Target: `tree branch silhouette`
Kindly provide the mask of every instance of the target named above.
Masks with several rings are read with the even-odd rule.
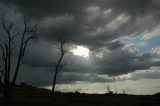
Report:
[[[55,87],[58,73],[61,71],[59,70],[62,70],[66,64],[67,63],[62,63],[62,61],[64,57],[64,55],[68,53],[67,49],[66,51],[64,47],[67,42],[70,41],[69,39],[65,40],[64,39],[60,39],[59,44],[60,42],[60,47],[55,47],[58,48],[60,51],[60,56],[57,62],[53,64],[55,65],[55,67],[54,76],[52,86],[52,93],[53,95],[55,91]]]
[[[2,28],[4,32],[5,38],[6,36],[6,41],[0,43],[0,49],[2,53],[2,61],[4,66],[4,70],[0,70],[1,75],[0,78],[0,84],[3,85],[3,96],[5,100],[9,99],[12,94],[16,81],[19,71],[20,65],[21,67],[21,62],[25,54],[26,49],[29,42],[30,41],[36,38],[36,33],[38,30],[38,26],[36,25],[29,25],[30,20],[29,18],[25,16],[23,20],[23,24],[24,26],[22,31],[17,31],[16,33],[12,33],[16,30],[12,29],[14,28],[14,23],[12,21],[6,20],[5,15],[4,13],[2,16]],[[19,56],[17,56],[17,60],[16,67],[13,73],[13,79],[11,79],[11,70],[13,54],[15,49],[18,49],[18,52],[15,53]],[[17,42],[21,43],[18,45],[16,45]],[[18,39],[19,38],[21,39]]]

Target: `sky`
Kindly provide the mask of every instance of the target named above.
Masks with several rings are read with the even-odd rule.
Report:
[[[18,76],[17,83],[24,82],[34,86],[47,88],[51,88],[55,68],[54,64],[57,60],[59,56],[59,52],[57,49],[59,39],[72,39],[72,41],[67,43],[64,47],[70,52],[63,57],[63,61],[66,65],[58,75],[57,81],[56,90],[66,92],[73,92],[77,90],[81,92],[90,93],[105,93],[107,90],[107,86],[110,86],[111,90],[120,93],[125,90],[126,93],[139,95],[140,94],[144,95],[156,93],[160,91],[160,32],[160,0],[0,0],[0,14],[5,13],[8,20],[12,20],[14,23],[14,30],[15,32],[23,28],[22,20],[23,16],[27,16],[31,18],[33,23],[37,23],[39,27],[38,38],[29,43],[23,60],[23,64],[20,69],[20,72]],[[5,41],[4,33],[0,24],[0,42]],[[12,67],[14,69],[14,61]]]

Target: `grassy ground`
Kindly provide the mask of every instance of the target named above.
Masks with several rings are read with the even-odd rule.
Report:
[[[10,101],[9,106],[99,106],[97,105],[102,106],[160,106],[160,97],[158,96],[143,96],[125,95],[99,95],[93,94],[95,95],[81,94],[62,93],[60,94],[55,95],[55,99],[51,98],[50,96],[44,95],[34,95],[31,97],[27,96],[14,96],[12,99],[12,101]],[[3,106],[2,100],[0,100],[0,106]]]
[[[152,95],[138,96],[134,95],[110,94],[81,94],[77,92],[78,93],[64,93],[56,92],[54,96],[54,98],[50,96],[51,92],[50,90],[39,88],[34,87],[30,86],[23,85],[19,86],[17,85],[15,88],[13,95],[10,101],[6,103],[8,104],[6,105],[3,101],[1,97],[0,100],[0,106],[156,106],[160,106],[160,94],[154,95],[150,96]]]

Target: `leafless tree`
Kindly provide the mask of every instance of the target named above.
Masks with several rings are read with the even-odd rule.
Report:
[[[110,92],[110,88],[109,84],[106,86],[105,87],[107,91],[108,94]]]
[[[0,43],[0,48],[2,55],[0,75],[0,84],[3,88],[3,96],[5,100],[9,99],[12,94],[16,81],[18,73],[19,73],[19,69],[21,65],[22,60],[25,54],[26,49],[29,41],[36,38],[36,33],[38,29],[38,26],[36,25],[32,25],[30,24],[30,20],[28,17],[24,17],[23,22],[23,30],[22,30],[15,32],[14,25],[15,25],[13,22],[6,19],[4,14],[3,13],[1,22],[2,26],[2,30],[4,31],[3,35],[4,34],[6,40],[1,42]],[[12,69],[13,64],[12,61],[15,53],[18,56],[15,56],[17,60],[16,63],[15,69]],[[13,77],[11,74],[11,70],[13,70]],[[14,79],[11,79],[12,78]]]
[[[118,94],[118,90],[116,85],[115,88],[115,94]]]
[[[122,94],[126,94],[127,92],[132,91],[132,89],[126,88],[127,89],[122,89]]]
[[[63,59],[66,53],[70,53],[66,50],[65,51],[65,46],[68,41],[71,41],[69,39],[65,40],[64,39],[60,39],[59,44],[60,42],[60,47],[57,47],[58,50],[59,48],[60,53],[60,57],[59,57],[57,62],[55,62],[54,66],[55,64],[55,68],[54,75],[52,86],[52,93],[53,95],[55,91],[56,79],[57,81],[57,76],[60,71],[66,64],[62,62]]]

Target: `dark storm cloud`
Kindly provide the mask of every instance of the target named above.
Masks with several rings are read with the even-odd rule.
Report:
[[[63,63],[67,63],[67,64],[61,72],[58,78],[58,82],[59,84],[70,83],[74,83],[75,81],[79,81],[100,82],[112,82],[117,80],[113,79],[110,79],[98,77],[97,75],[107,75],[111,77],[113,77],[133,72],[137,70],[146,70],[153,66],[159,66],[159,62],[155,61],[151,61],[154,56],[155,55],[151,53],[147,53],[141,54],[138,50],[131,46],[126,47],[121,43],[119,41],[115,41],[117,42],[110,43],[110,46],[108,46],[110,51],[102,51],[103,53],[103,58],[99,58],[94,55],[98,54],[94,51],[89,60],[86,59],[86,60],[81,57],[78,57],[71,54],[67,54],[63,61]],[[24,75],[21,76],[26,76],[23,79],[27,78],[28,74],[32,75],[28,78],[31,79],[37,79],[37,77],[41,77],[38,81],[34,82],[35,84],[40,85],[47,85],[51,83],[52,77],[54,69],[54,61],[56,61],[55,57],[58,55],[53,52],[53,51],[57,49],[53,48],[51,44],[43,41],[42,41],[38,43],[41,43],[36,45],[28,48],[32,51],[27,51],[26,59],[25,57],[24,59],[24,63],[29,65],[29,73],[25,68],[23,71]],[[27,79],[26,81],[29,83],[33,84],[33,82]],[[46,48],[42,45],[46,44],[48,48]],[[38,47],[42,48],[38,50]],[[150,77],[155,77],[151,75]],[[38,56],[37,54],[38,51]]]
[[[123,43],[119,41],[115,41],[115,42],[110,43],[106,46],[111,50],[116,49],[125,45]]]
[[[84,10],[88,7],[94,5],[100,6],[100,8],[105,9],[110,8],[122,13],[123,12],[130,14],[131,14],[135,15],[133,16],[142,15],[149,12],[153,10],[157,10],[158,9],[160,4],[158,1],[159,0],[136,0],[132,1],[126,0],[88,0],[84,1],[80,0],[58,0],[33,0],[35,1],[29,0],[0,0],[3,2],[7,4],[11,4],[16,5],[18,10],[29,15],[37,17],[45,17],[53,15],[66,14],[72,14],[81,15]],[[139,11],[136,11],[137,10]]]
[[[26,49],[26,54],[23,61],[24,64],[27,64],[33,67],[52,67],[55,61],[53,60],[56,60],[56,54],[54,54],[53,50],[52,52],[53,48],[53,45],[48,42],[41,40],[35,43],[34,42],[28,46],[27,51]]]
[[[156,63],[151,61],[152,57],[153,56],[149,56],[152,54],[145,54],[138,56],[138,54],[136,53],[131,53],[126,50],[114,50],[105,57],[102,62],[101,61],[99,68],[100,66],[99,73],[102,74],[106,74],[112,76],[116,76],[128,73],[133,72],[137,70],[148,69],[153,66],[156,65],[154,64]]]
[[[92,3],[92,0],[88,0],[84,2],[85,1],[77,0],[78,1],[72,0],[42,0],[26,0],[28,1],[24,0],[0,0],[3,2],[7,4],[17,5],[15,6],[17,6],[17,10],[25,14],[32,16],[36,18],[41,18],[51,16],[67,14],[77,14],[78,16],[79,12],[81,15],[81,12],[85,6],[86,7],[88,4]]]
[[[8,14],[9,12],[9,17],[12,16],[21,17],[25,15],[29,16],[34,19],[34,23],[39,23],[41,28],[43,29],[39,35],[39,39],[38,42],[32,42],[27,49],[25,58],[23,63],[28,66],[22,68],[22,72],[21,81],[26,80],[30,83],[36,85],[48,85],[52,83],[52,73],[54,69],[53,64],[57,59],[57,50],[53,49],[55,44],[57,43],[57,39],[62,38],[68,39],[69,37],[75,41],[73,44],[86,45],[91,51],[90,60],[88,61],[80,57],[74,56],[71,54],[67,55],[63,61],[67,63],[66,67],[60,75],[59,83],[70,83],[76,81],[83,81],[98,82],[111,81],[113,80],[108,80],[98,77],[99,74],[103,75],[116,76],[136,71],[137,70],[148,69],[153,66],[159,66],[159,62],[153,61],[154,56],[150,53],[141,53],[133,47],[125,47],[126,45],[117,40],[119,37],[128,36],[132,35],[136,33],[142,33],[147,30],[154,28],[159,24],[160,12],[160,2],[157,0],[0,0],[0,9]],[[18,20],[16,22],[21,29],[22,25],[19,25]],[[10,15],[10,10],[14,11]],[[91,73],[87,76],[86,73]],[[67,74],[65,73],[70,72]]]
[[[54,73],[53,75],[52,71],[53,73],[53,68],[47,68],[43,67],[45,68],[39,67],[31,67],[27,65],[24,65],[20,68],[24,71],[21,71],[20,74],[22,75],[18,76],[18,82],[22,82],[24,81],[28,83],[29,84],[31,84],[37,86],[45,86],[53,84],[52,83]],[[62,73],[63,72],[59,73],[57,81],[58,84],[65,84],[76,83],[74,82],[79,81],[96,82],[111,82],[115,80],[113,79],[108,79],[102,78],[93,73],[88,73],[84,74],[79,72],[64,72]]]
[[[96,44],[96,40],[99,40],[101,42],[104,40],[109,41],[114,39],[125,34],[131,34],[140,31],[142,31],[148,28],[152,28],[155,24],[157,24],[159,17],[159,2],[155,0],[133,0],[135,1],[123,0],[89,0],[84,1],[78,0],[46,0],[33,0],[35,1],[29,0],[0,0],[4,3],[7,4],[11,4],[17,6],[16,10],[24,14],[26,14],[34,18],[42,19],[40,20],[42,21],[48,18],[49,17],[54,19],[64,17],[64,20],[69,17],[65,17],[66,15],[70,16],[74,18],[71,23],[67,23],[70,21],[65,21],[61,20],[66,24],[61,24],[57,26],[56,27],[55,23],[50,22],[54,25],[52,25],[48,28],[47,29],[45,37],[49,39],[47,40],[52,40],[60,36],[63,37],[69,37],[75,39],[82,44],[91,45],[93,45],[87,42],[89,40],[90,40]],[[114,30],[113,26],[111,26],[111,27],[113,31],[110,30],[105,28],[106,24],[109,24],[110,22],[115,20],[120,14],[126,14],[126,16],[130,16],[130,18],[127,22],[122,25]],[[110,8],[112,11],[110,15],[106,17],[103,13]],[[150,20],[144,19],[148,17],[149,16],[148,15],[152,16]],[[90,36],[93,34],[90,34],[94,32],[96,36]],[[100,29],[100,33],[96,33],[99,29]],[[139,21],[143,21],[143,23],[139,23]],[[87,39],[85,43],[84,39]],[[117,23],[113,23],[111,24],[115,24]]]
[[[155,66],[159,66],[160,61],[156,61],[153,59],[158,57],[155,54],[151,53],[140,53],[137,49],[132,46],[125,46],[117,41],[117,43],[115,42],[110,44],[111,47],[109,49],[103,48],[103,50],[92,51],[92,54],[90,54],[90,59],[87,61],[78,59],[78,61],[77,62],[75,58],[71,58],[69,57],[68,59],[72,60],[68,62],[69,64],[69,65],[65,67],[68,67],[68,70],[65,71],[69,71],[72,72],[91,73],[96,73],[102,75],[117,76],[133,72],[137,70],[147,70],[151,67]],[[75,61],[74,62],[74,63],[71,62]]]

